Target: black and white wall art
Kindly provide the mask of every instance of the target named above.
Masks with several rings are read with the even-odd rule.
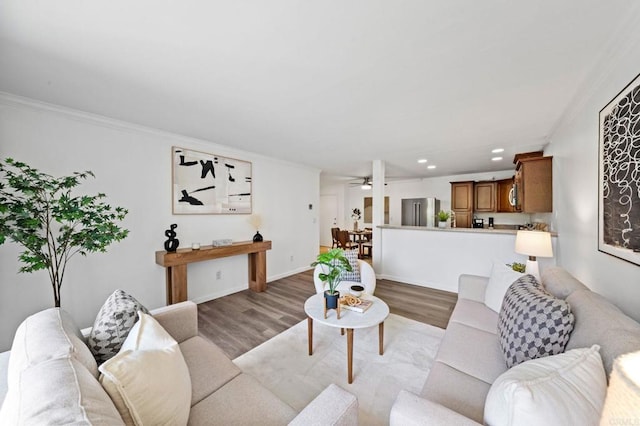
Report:
[[[221,156],[172,146],[172,184],[173,214],[250,214],[252,210],[252,166],[251,162]]]
[[[608,104],[600,112],[599,165],[599,209],[598,250],[628,261],[640,265],[640,74]]]

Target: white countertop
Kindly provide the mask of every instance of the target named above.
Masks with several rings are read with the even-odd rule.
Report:
[[[398,229],[403,230],[424,231],[447,232],[479,233],[484,234],[506,234],[515,235],[518,231],[514,229],[504,229],[496,228],[492,229],[488,228],[453,228],[449,227],[445,228],[416,226],[405,226],[383,225],[378,228],[385,229]],[[551,232],[551,237],[557,237],[557,233]]]

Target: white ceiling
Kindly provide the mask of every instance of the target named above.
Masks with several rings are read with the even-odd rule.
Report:
[[[371,160],[383,159],[389,177],[421,177],[509,169],[514,153],[542,149],[585,82],[616,42],[616,29],[627,24],[627,15],[640,13],[632,0],[544,0],[536,1],[458,0],[446,1],[424,0],[286,0],[162,1],[2,0],[0,7],[0,90],[317,167],[326,175],[370,176]],[[505,147],[503,162],[490,162],[491,148]],[[438,168],[432,171],[415,161],[422,156]]]

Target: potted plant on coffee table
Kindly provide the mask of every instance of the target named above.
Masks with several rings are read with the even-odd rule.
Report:
[[[441,210],[438,214],[439,225],[437,225],[441,228],[445,228],[446,227],[446,223],[450,216],[450,215],[448,212]]]
[[[336,309],[338,306],[338,300],[340,296],[337,287],[341,280],[341,273],[344,271],[352,272],[352,268],[342,249],[336,248],[324,253],[320,253],[317,257],[316,261],[311,264],[312,267],[322,265],[321,271],[319,275],[320,280],[328,284],[328,288],[324,293],[326,309]]]

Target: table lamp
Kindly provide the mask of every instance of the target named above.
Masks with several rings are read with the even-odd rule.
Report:
[[[544,257],[553,257],[553,253],[550,233],[541,231],[526,231],[522,230],[517,232],[515,246],[515,252],[529,256],[526,265],[526,273],[533,275],[540,283],[540,276],[538,263],[536,259],[537,256]]]
[[[600,425],[623,424],[640,424],[640,351],[623,355],[615,360],[610,379],[602,416],[600,420]]]

